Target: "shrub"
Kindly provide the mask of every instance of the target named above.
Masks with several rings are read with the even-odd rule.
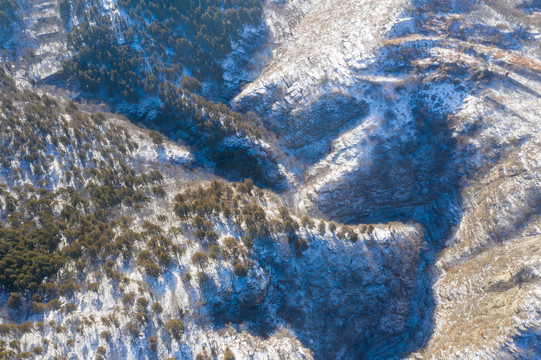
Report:
[[[192,262],[202,268],[206,266],[208,262],[208,257],[205,253],[198,251],[193,254],[191,258]]]
[[[149,319],[148,315],[144,312],[140,312],[140,311],[135,313],[135,319],[137,323],[143,324],[143,325],[147,323]]]
[[[249,235],[245,235],[242,239],[242,241],[244,245],[247,249],[252,249],[253,247],[253,239]]]
[[[21,345],[20,341],[18,340],[11,340],[9,343],[9,347],[15,350],[19,350]]]
[[[286,234],[290,235],[294,233],[295,233],[295,227],[293,221],[291,221],[290,219],[286,219],[283,224],[283,228]]]
[[[282,206],[282,207],[279,208],[279,213],[282,220],[283,221],[290,218],[290,216],[289,212],[287,208]]]
[[[141,311],[145,310],[149,304],[148,300],[147,299],[143,297],[139,297],[136,301],[136,304],[139,309],[141,309]]]
[[[128,322],[124,327],[124,329],[127,334],[132,336],[135,337],[139,336],[139,330],[136,325],[131,322]]]
[[[12,324],[0,324],[0,335],[4,336],[10,334],[12,330]]]
[[[194,235],[199,242],[203,241],[206,235],[206,233],[205,231],[201,229],[197,229],[194,234]]]
[[[224,353],[224,360],[235,360],[235,357],[233,352],[228,348],[227,347]]]
[[[168,320],[165,324],[165,329],[166,331],[170,336],[178,341],[181,337],[184,332],[184,326],[183,322],[179,319],[170,319],[172,320]]]
[[[237,187],[237,191],[239,191],[241,193],[245,194],[249,192],[247,186],[244,184],[238,184]]]
[[[159,133],[153,130],[152,129],[149,133],[149,136],[152,140],[155,145],[162,145],[164,140],[162,135]]]
[[[333,222],[331,222],[328,227],[329,231],[332,233],[334,233],[336,231],[337,225]]]
[[[202,84],[197,79],[189,77],[190,76],[183,75],[180,86],[184,89],[185,89],[192,93],[201,93],[202,91]]]
[[[152,192],[156,197],[160,197],[161,198],[165,197],[166,193],[164,189],[161,185],[157,185],[152,188]]]
[[[307,250],[309,246],[307,241],[306,238],[301,238],[299,239],[298,240],[297,245],[300,250],[303,251]]]
[[[87,290],[90,291],[97,293],[99,292],[99,284],[96,282],[92,282],[87,285]]]
[[[154,277],[157,277],[161,275],[161,270],[159,266],[152,260],[152,254],[147,250],[141,250],[137,256],[136,264],[144,269],[147,275]]]
[[[197,278],[199,283],[202,284],[206,283],[209,279],[208,275],[201,271],[200,270],[197,274]]]
[[[374,231],[374,226],[372,225],[368,225],[367,230],[367,232],[370,236]]]
[[[183,232],[181,228],[180,227],[172,226],[168,231],[168,233],[176,238],[177,237],[181,235],[182,235]]]
[[[72,302],[65,304],[64,308],[66,313],[70,313],[74,312],[77,308],[77,305],[74,303],[70,303]]]
[[[100,333],[100,338],[101,338],[108,342],[111,340],[112,336],[110,331],[106,330],[105,330]]]
[[[248,193],[251,193],[253,188],[253,181],[250,179],[245,179],[244,182],[244,184],[246,188]]]
[[[31,332],[34,328],[34,324],[28,321],[18,325],[18,329],[21,333],[26,334]]]
[[[122,303],[126,306],[129,306],[133,302],[135,297],[135,293],[131,292],[126,294],[125,294],[122,299]]]
[[[49,310],[59,310],[61,307],[61,302],[58,300],[60,299],[53,299],[47,303],[47,306]]]
[[[240,277],[246,277],[248,273],[248,270],[245,264],[239,262],[234,266],[234,270],[235,274],[236,275]]]
[[[348,239],[352,242],[356,242],[358,239],[358,235],[351,226],[343,226],[337,235],[340,239]]]
[[[147,341],[148,345],[148,349],[153,352],[157,352],[158,340],[155,336],[150,336]]]
[[[97,354],[103,356],[106,354],[106,348],[102,346],[98,346],[97,350],[96,351]]]
[[[47,307],[44,303],[38,302],[33,302],[32,304],[33,308],[33,310],[32,308],[33,313],[38,314],[42,314],[40,313],[46,312],[45,311]]]
[[[44,328],[44,322],[42,321],[40,321],[36,323],[36,327],[38,331],[43,332]]]
[[[81,259],[77,261],[76,260],[75,267],[76,267],[78,271],[83,272],[85,270],[86,266],[85,260]]]
[[[192,226],[198,229],[200,229],[202,230],[204,226],[205,219],[198,215],[196,215],[192,220]]]
[[[318,225],[318,232],[320,235],[324,235],[326,231],[326,225],[324,221],[322,219]]]
[[[217,233],[211,230],[210,230],[206,232],[206,236],[209,242],[211,243],[215,243],[217,241],[218,237]]]
[[[79,288],[70,280],[68,282],[61,284],[58,290],[58,294],[61,296],[68,297],[66,298],[73,296],[74,292]]]
[[[313,220],[312,220],[308,217],[307,216],[303,216],[301,220],[301,222],[302,226],[306,228],[312,229],[314,228],[314,224]]]
[[[184,254],[186,250],[182,247],[178,245],[174,244],[171,246],[171,250],[175,255],[180,256]]]
[[[170,255],[169,255],[164,247],[160,246],[154,252],[158,260],[158,262],[162,267],[167,268],[171,263],[172,259]]]
[[[222,242],[222,246],[227,257],[229,258],[233,258],[238,256],[239,252],[238,244],[237,240],[233,237],[225,237]]]
[[[161,314],[163,312],[163,308],[161,304],[158,302],[157,302],[152,305],[152,311],[156,313],[157,314]]]
[[[220,252],[221,251],[219,245],[214,244],[210,246],[209,251],[209,257],[216,260],[217,259],[218,259]]]
[[[22,305],[22,296],[18,293],[12,292],[9,297],[8,299],[7,306],[12,309],[16,310],[20,308]]]

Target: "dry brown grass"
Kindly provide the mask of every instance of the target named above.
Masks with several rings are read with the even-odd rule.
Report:
[[[524,305],[530,303],[536,289],[540,284],[540,280],[522,275],[528,271],[527,261],[541,261],[541,235],[528,238],[519,239],[486,251],[473,259],[449,270],[438,283],[439,304],[438,309],[439,314],[434,335],[422,352],[423,358],[445,358],[459,349],[469,353],[487,346],[498,349],[513,336],[525,320]]]

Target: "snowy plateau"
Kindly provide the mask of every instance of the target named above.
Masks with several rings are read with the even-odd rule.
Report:
[[[0,359],[409,359],[541,359],[541,1],[533,0],[0,0]]]

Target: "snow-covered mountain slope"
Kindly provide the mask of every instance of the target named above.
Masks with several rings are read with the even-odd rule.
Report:
[[[354,222],[414,219],[424,225],[435,250],[449,247],[436,257],[434,268],[425,274],[435,282],[435,328],[426,347],[416,354],[419,358],[534,358],[538,356],[539,302],[537,298],[539,260],[535,245],[539,231],[539,140],[541,101],[541,68],[539,8],[531,2],[469,1],[347,2],[321,2],[313,5],[288,37],[283,38],[259,78],[244,88],[233,102],[238,109],[256,109],[269,127],[279,134],[279,144],[287,155],[279,161],[297,178],[290,183],[299,189],[295,202],[301,209],[317,215]],[[480,332],[473,334],[468,329],[473,323]],[[502,303],[511,310],[498,312]]]
[[[345,1],[317,1],[302,3],[303,7],[292,1],[283,3],[267,12],[267,22],[279,44],[262,74],[253,82],[245,87],[234,101],[235,106],[258,111],[268,121],[267,125],[279,134],[284,145],[289,148],[298,149],[318,141],[356,119],[366,116],[367,109],[356,85],[356,73],[367,66],[378,42],[396,24],[406,2],[388,1]],[[294,11],[292,24],[279,15],[297,6],[301,9]],[[316,156],[327,150],[324,145],[310,147],[310,152]],[[297,21],[297,11],[304,15]]]
[[[60,15],[59,2],[46,0],[22,0],[17,2],[19,9],[12,17],[12,26],[8,36],[0,38],[0,45],[4,51],[0,51],[0,60],[5,66],[12,67],[14,77],[20,86],[27,86],[31,83],[38,82],[58,72],[62,66],[62,62],[72,55],[67,47],[66,30]]]
[[[446,358],[456,358],[460,353],[475,354],[480,358],[509,358],[534,359],[539,356],[539,313],[541,306],[539,299],[541,259],[539,247],[541,197],[540,188],[541,143],[539,135],[539,122],[538,95],[532,92],[532,87],[524,87],[518,90],[514,82],[510,79],[506,85],[495,86],[493,90],[486,91],[482,99],[468,99],[459,116],[464,127],[456,126],[462,142],[468,145],[474,155],[471,167],[478,174],[465,181],[461,196],[463,213],[456,230],[435,265],[439,276],[435,289],[438,304],[435,314],[435,331],[423,354],[424,357],[436,357],[446,353]],[[474,137],[468,129],[473,126],[479,129]]]
[[[194,253],[206,249],[187,234],[174,238],[173,243],[186,249],[158,279],[149,276],[132,262],[115,264],[121,280],[104,275],[97,266],[94,273],[68,268],[59,276],[74,279],[83,286],[72,295],[60,297],[60,310],[48,310],[41,314],[31,314],[25,318],[37,324],[36,336],[32,333],[20,337],[20,351],[29,351],[40,346],[45,357],[73,354],[100,354],[100,348],[106,349],[106,358],[126,357],[191,359],[200,353],[210,357],[219,356],[229,348],[237,358],[275,359],[288,358],[306,359],[311,357],[355,358],[361,349],[371,349],[374,342],[387,345],[378,354],[387,356],[404,347],[404,336],[410,325],[411,299],[421,235],[415,227],[394,225],[377,227],[372,234],[361,235],[359,241],[353,244],[348,240],[338,240],[330,231],[322,236],[309,231],[309,249],[298,259],[285,241],[278,238],[254,246],[255,259],[246,278],[238,277],[224,254],[201,268],[191,260]],[[181,317],[185,333],[177,340],[168,335],[164,327],[168,320]],[[229,224],[215,223],[222,244],[227,236],[240,236]],[[143,215],[142,220],[154,220],[156,215],[167,215],[166,209],[153,203],[145,209],[153,214],[150,218]],[[7,343],[21,334],[16,327],[1,338]],[[139,303],[143,297],[149,305],[142,308],[134,305],[134,298]],[[176,224],[177,220],[170,218],[160,226]],[[151,335],[157,338],[156,349],[152,349]],[[158,313],[152,305],[157,303],[164,307]],[[69,304],[76,304],[76,310],[66,310]],[[44,342],[55,345],[42,346]]]
[[[0,39],[8,50],[0,52],[2,65],[17,81],[0,72],[0,255],[0,315],[0,357],[70,358],[283,359],[442,359],[539,359],[540,322],[541,130],[541,9],[535,1],[469,0],[284,0],[238,3],[207,4],[208,12],[194,2],[106,1],[48,2],[20,0],[19,20]],[[128,122],[143,121],[186,147]],[[218,178],[217,174],[278,189],[283,193]],[[245,84],[229,106],[204,99],[229,99]],[[179,9],[203,21],[194,25]],[[128,117],[107,112],[112,108]]]
[[[28,357],[43,358],[65,357],[76,358],[167,358],[193,358],[200,353],[210,357],[231,352],[241,358],[249,354],[259,357],[276,359],[297,354],[297,358],[311,358],[311,354],[281,322],[275,321],[275,328],[267,339],[257,336],[239,322],[232,327],[214,323],[213,312],[233,286],[235,294],[249,305],[253,291],[264,300],[270,281],[270,276],[252,262],[247,278],[235,276],[230,261],[220,255],[205,268],[192,265],[192,255],[198,250],[208,251],[208,247],[194,242],[191,220],[180,222],[172,210],[175,194],[209,178],[209,174],[188,170],[193,157],[185,148],[164,140],[162,136],[136,127],[120,116],[97,112],[95,107],[74,104],[58,93],[47,92],[39,95],[28,90],[18,92],[14,82],[2,71],[0,78],[2,174],[1,203],[2,237],[2,286],[18,287],[22,283],[25,296],[31,291],[35,296],[23,299],[22,304],[13,309],[6,305],[9,292],[2,294],[0,354],[2,358]],[[59,224],[62,233],[57,248],[42,249],[56,260],[63,256],[58,272],[32,274],[48,286],[26,285],[24,274],[30,270],[10,263],[12,256],[27,262],[24,251],[7,249],[4,236],[12,233],[16,241],[23,241],[22,234],[10,230],[21,229],[20,219],[25,221],[24,227],[46,234],[45,228]],[[166,258],[169,268],[157,280],[135,258],[139,248],[146,249],[149,233],[156,234],[174,250]],[[77,232],[77,223],[86,217],[87,236],[97,236],[102,247],[93,250]],[[216,229],[220,236],[242,234],[242,229],[227,223]],[[180,318],[184,323],[181,337],[173,335],[167,321]],[[33,252],[27,261],[41,263],[40,253]],[[123,246],[102,245],[116,238]],[[97,233],[90,230],[99,216]],[[13,282],[6,277],[13,272],[18,275]],[[205,285],[219,284],[220,291]],[[162,227],[170,231],[162,235]],[[146,186],[148,182],[161,185]],[[90,255],[95,251],[104,255]],[[123,249],[122,257],[117,249]]]
[[[532,57],[521,55],[535,50],[535,32],[525,33],[514,29],[500,17],[501,25],[484,44],[469,41],[463,37],[484,34],[489,32],[479,19],[483,20],[480,14],[488,13],[485,23],[493,19],[488,8],[473,14],[477,24],[470,21],[468,17],[456,18],[445,16],[437,21],[441,23],[435,31],[444,31],[455,22],[467,22],[472,29],[464,35],[452,33],[443,38],[439,36],[408,35],[387,40],[382,48],[376,73],[380,78],[369,75],[369,102],[372,111],[353,131],[345,132],[333,141],[333,150],[307,172],[309,184],[305,191],[312,200],[324,198],[328,182],[342,182],[346,187],[359,186],[361,192],[369,188],[378,195],[377,188],[382,190],[383,199],[367,194],[361,197],[359,207],[351,211],[359,215],[364,207],[368,213],[374,207],[390,205],[396,212],[403,201],[406,206],[422,205],[429,198],[452,192],[459,176],[470,174],[479,157],[494,156],[484,138],[477,138],[482,148],[471,155],[470,144],[463,144],[458,132],[463,123],[462,111],[468,111],[467,117],[489,117],[483,122],[499,133],[504,145],[514,138],[537,132],[537,123],[530,121],[538,116],[538,89],[539,56],[532,52]],[[514,123],[505,109],[493,109],[491,96],[497,98],[497,102],[512,106],[527,119],[521,119],[508,130],[503,124]],[[513,36],[523,40],[519,49],[502,49],[498,42]],[[474,137],[471,126],[463,131]],[[383,72],[391,72],[392,78],[382,77]],[[518,98],[525,99],[519,104],[515,103]],[[397,64],[397,57],[404,62]]]
[[[251,183],[233,184],[209,180],[213,175],[190,166],[193,157],[187,149],[163,139],[160,134],[135,127],[119,115],[98,112],[96,106],[73,103],[57,92],[43,88],[40,95],[30,90],[19,91],[14,81],[2,71],[0,79],[2,172],[0,194],[1,283],[6,290],[1,297],[0,352],[3,357],[142,358],[220,358],[230,354],[239,358],[356,358],[360,352],[388,356],[413,350],[418,326],[420,315],[415,305],[428,299],[419,296],[417,282],[423,281],[420,255],[426,245],[424,233],[420,225],[394,223],[355,227],[290,215],[277,194],[254,187]]]

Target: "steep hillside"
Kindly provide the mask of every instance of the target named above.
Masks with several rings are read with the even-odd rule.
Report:
[[[535,1],[465,0],[362,0],[208,1],[0,0],[0,358],[195,359],[536,359],[540,357],[541,201],[541,8]]]
[[[413,332],[411,310],[418,301],[416,290],[419,254],[424,244],[424,233],[418,225],[395,224],[354,227],[291,215],[276,194],[254,187],[251,181],[234,184],[207,180],[213,175],[189,168],[193,157],[186,149],[164,140],[160,134],[138,129],[119,116],[98,112],[91,106],[76,105],[59,94],[18,91],[13,80],[2,71],[2,145],[1,242],[0,281],[6,291],[2,301],[1,354],[5,358],[75,356],[165,358],[215,357],[230,352],[243,359],[249,354],[267,358],[327,356],[352,357],[375,342],[394,343],[392,350],[405,349],[402,340]]]
[[[295,195],[300,208],[313,214],[355,223],[413,219],[423,224],[434,250],[449,247],[433,259],[430,250],[422,256],[435,267],[427,272],[427,278],[435,282],[434,334],[428,329],[428,345],[415,355],[419,358],[534,358],[538,356],[539,303],[537,298],[539,259],[535,244],[539,230],[539,167],[540,72],[541,68],[539,8],[532,2],[466,1],[432,2],[421,1],[403,2],[317,2],[281,42],[259,78],[244,89],[233,101],[237,109],[257,109],[264,122],[280,135],[280,145],[289,156],[279,160],[291,169],[292,184],[301,190]],[[354,31],[342,31],[344,22]]]
[[[29,0],[13,5],[6,1],[5,10],[13,15],[7,31],[0,39],[0,44],[5,50],[0,53],[0,59],[11,72],[19,87],[47,84],[61,88],[75,100],[108,104],[110,109],[129,116],[134,122],[142,123],[190,146],[198,165],[215,167],[220,174],[235,180],[251,177],[258,183],[269,187],[280,188],[284,186],[268,144],[261,140],[264,129],[260,128],[258,119],[253,112],[247,116],[233,112],[220,101],[229,98],[239,85],[238,79],[224,82],[222,62],[228,61],[240,44],[246,44],[239,51],[249,55],[255,50],[246,45],[250,31],[260,23],[261,5],[258,1],[226,2],[219,8],[210,1],[202,4],[191,2],[166,4],[149,2],[138,4],[128,1],[74,1],[47,2]],[[253,41],[259,42],[263,35],[259,33]]]
[[[187,170],[192,157],[186,149],[164,141],[161,135],[135,128],[124,119],[89,108],[84,111],[58,94],[39,95],[27,90],[19,92],[10,78],[2,72],[2,207],[1,248],[2,286],[12,295],[3,297],[1,343],[3,358],[37,357],[90,356],[100,358],[144,356],[148,358],[171,356],[181,357],[226,352],[229,345],[234,353],[242,353],[247,340],[254,344],[249,351],[256,351],[257,342],[264,353],[274,357],[285,351],[309,355],[290,332],[278,329],[268,340],[255,337],[237,327],[219,333],[201,308],[204,294],[198,295],[199,284],[210,284],[210,276],[217,276],[216,264],[220,274],[235,280],[232,265],[221,266],[221,247],[214,245],[208,276],[202,270],[207,266],[196,267],[195,250],[204,250],[203,258],[208,260],[208,246],[201,249],[201,238],[195,237],[191,217],[180,223],[171,206],[175,192],[209,176]],[[236,287],[242,288],[258,281],[261,271],[251,263],[250,267],[243,266],[255,280],[244,283],[239,275]],[[206,236],[216,242],[229,230],[218,230],[221,236],[208,229]],[[174,292],[187,298],[181,306]],[[190,270],[194,275],[195,290],[190,285]],[[200,330],[189,331],[192,324]],[[138,308],[130,306],[136,300]]]

